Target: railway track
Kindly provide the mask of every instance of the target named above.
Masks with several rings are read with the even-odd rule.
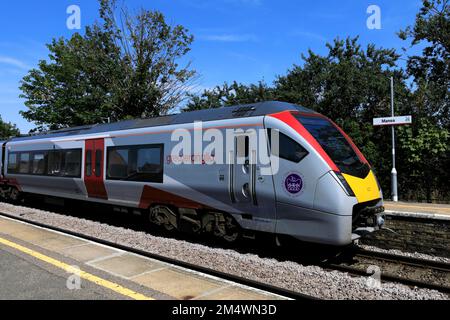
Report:
[[[281,250],[264,246],[265,250],[253,249],[236,249],[245,253],[252,253],[282,261],[293,261],[305,265],[315,265],[328,270],[338,270],[352,275],[370,277],[374,273],[366,271],[368,266],[378,266],[381,272],[380,281],[399,283],[413,287],[423,288],[436,290],[446,294],[450,294],[450,264],[429,260],[366,250],[356,247],[343,252],[335,258],[320,260],[316,257],[294,257],[280,252]],[[211,269],[188,263],[145,251],[122,245],[105,240],[37,222],[5,213],[0,213],[0,215],[50,229],[69,234],[138,254],[222,278],[290,298],[299,300],[310,299],[318,299],[315,297],[258,282]],[[422,280],[420,276],[431,272],[434,278],[442,278],[442,282]],[[126,227],[137,231],[141,229],[130,223]],[[102,221],[109,224],[109,219]],[[109,215],[100,215],[104,218]],[[405,271],[401,272],[405,268],[410,268]],[[119,223],[123,223],[122,218]]]
[[[417,258],[389,253],[366,250],[358,247],[352,249],[350,253],[345,253],[345,256],[325,262],[323,266],[330,269],[337,270],[360,276],[374,276],[374,268],[370,268],[369,272],[367,267],[375,266],[379,272],[379,279],[383,282],[387,281],[391,282],[395,282],[414,287],[425,288],[439,291],[450,295],[450,263]]]
[[[86,240],[95,242],[132,253],[154,259],[199,272],[251,287],[288,298],[296,300],[319,300],[319,298],[301,293],[270,285],[219,271],[167,257],[116,243],[99,238],[90,236],[84,234],[61,228],[19,217],[4,212],[0,212],[0,216],[1,216],[20,221],[36,226],[63,233],[78,237]]]

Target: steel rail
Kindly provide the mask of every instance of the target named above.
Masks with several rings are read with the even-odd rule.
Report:
[[[424,269],[430,269],[442,272],[450,272],[450,264],[443,262],[436,261],[425,259],[409,257],[388,253],[378,252],[362,249],[356,249],[353,253],[353,258],[361,257],[364,258],[381,260],[391,263],[401,264],[412,267]],[[443,293],[450,294],[450,287],[434,283],[411,279],[384,272],[381,272],[380,276],[380,280],[386,282],[395,282],[410,286],[435,290],[439,291]],[[367,272],[366,270],[341,263],[328,261],[321,263],[321,266],[328,269],[341,271],[343,272],[347,272],[354,275],[371,277],[374,273]]]
[[[413,257],[405,256],[384,252],[373,251],[359,248],[355,252],[356,256],[359,256],[369,258],[373,258],[383,260],[390,262],[399,262],[403,264],[408,265],[415,267],[427,268],[440,271],[446,272],[450,272],[450,263],[445,262]]]

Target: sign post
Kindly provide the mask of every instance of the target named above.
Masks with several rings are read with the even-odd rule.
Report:
[[[397,203],[398,199],[397,176],[397,172],[395,166],[395,125],[399,125],[410,124],[412,123],[412,115],[405,116],[401,116],[395,117],[394,112],[394,98],[393,77],[390,78],[391,90],[391,117],[379,118],[373,118],[373,126],[391,126],[392,142],[392,159],[391,182],[392,200]]]
[[[397,172],[395,166],[395,130],[394,126],[391,126],[392,136],[392,162],[391,179],[392,187],[391,185],[392,195],[392,200],[395,202],[399,201],[398,200],[397,177]],[[390,78],[391,90],[391,117],[394,117],[394,94],[393,81],[393,77]]]

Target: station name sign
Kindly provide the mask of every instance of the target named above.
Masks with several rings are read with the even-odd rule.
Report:
[[[374,126],[393,125],[400,125],[411,124],[412,122],[412,118],[411,114],[406,116],[387,117],[379,118],[374,118],[373,120],[373,124]]]

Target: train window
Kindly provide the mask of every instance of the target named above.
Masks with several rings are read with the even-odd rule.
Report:
[[[300,122],[317,141],[328,155],[342,172],[362,178],[366,177],[371,168],[359,158],[356,152],[350,144],[346,137],[342,134],[338,128],[326,118],[302,116],[297,116],[297,118]]]
[[[163,145],[135,145],[137,146],[108,147],[107,168],[107,179],[114,180],[143,181],[148,182],[163,182]]]
[[[30,165],[30,154],[28,153],[20,153],[19,172],[20,173],[29,173]]]
[[[110,148],[108,151],[108,165],[107,174],[108,178],[120,179],[128,177],[129,173],[130,173],[129,168],[129,150],[127,147],[126,149]]]
[[[31,173],[33,174],[40,175],[44,175],[46,171],[45,169],[46,159],[46,154],[44,153],[34,153],[33,156],[32,165],[32,169]]]
[[[96,177],[100,177],[101,175],[102,151],[103,150],[96,150],[95,157],[95,175]]]
[[[278,155],[274,152],[272,153],[276,156],[283,159],[297,163],[301,161],[307,154],[308,156],[308,151],[304,148],[297,142],[286,135],[282,133],[277,130],[279,135],[279,142]],[[271,150],[277,148],[272,148],[272,133],[270,129],[268,133],[269,141],[271,146]]]
[[[8,159],[8,173],[13,173],[37,175],[44,175],[67,177],[81,177],[81,149],[69,149],[67,150],[32,151],[28,152],[10,153]]]
[[[63,153],[59,151],[50,151],[48,157],[48,162],[47,173],[48,175],[57,176],[61,175],[61,172],[63,160]]]
[[[243,136],[238,136],[236,137],[237,153],[237,157],[239,158],[243,158],[247,159],[249,156],[249,136],[245,135],[246,136],[242,135]]]
[[[69,150],[65,151],[65,153],[64,176],[71,177],[80,177],[81,175],[81,149],[75,149],[73,150]]]
[[[9,153],[8,160],[8,173],[17,173],[18,162],[17,161],[17,153]]]
[[[138,150],[137,157],[137,173],[155,173],[159,172],[161,168],[160,153],[160,148],[144,148]]]
[[[86,153],[86,165],[85,163],[86,171],[86,176],[89,177],[92,175],[92,151],[90,150],[89,149]]]

